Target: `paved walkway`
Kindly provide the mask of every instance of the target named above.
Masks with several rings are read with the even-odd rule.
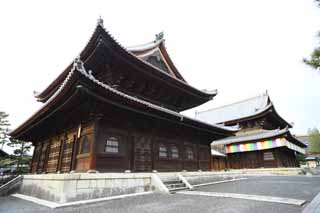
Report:
[[[181,212],[186,213],[240,213],[284,213],[301,213],[306,206],[312,205],[311,200],[313,200],[320,191],[320,177],[314,177],[299,176],[293,177],[269,177],[250,177],[246,180],[231,182],[196,188],[196,190],[205,193],[217,192],[222,193],[229,193],[250,195],[254,195],[289,198],[299,200],[308,200],[304,206],[244,199],[237,199],[231,198],[181,194],[174,194],[170,195],[164,194],[153,194],[127,198],[84,205],[79,206],[67,207],[59,209],[52,209],[13,197],[0,197],[0,212],[3,213],[86,213],[112,213],[116,212],[127,213],[141,213],[154,212],[158,213],[162,212],[171,213]]]
[[[319,213],[320,211],[320,191],[318,194],[311,202],[303,211],[303,213]]]
[[[277,197],[266,196],[256,195],[241,194],[231,193],[208,192],[195,191],[181,191],[176,193],[181,194],[190,195],[203,196],[220,197],[227,198],[231,198],[242,199],[260,201],[269,202],[287,204],[301,206],[307,201],[305,200],[301,200],[289,198]]]

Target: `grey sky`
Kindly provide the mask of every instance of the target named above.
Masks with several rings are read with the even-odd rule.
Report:
[[[259,0],[171,1],[25,1],[12,1],[0,2],[0,56],[1,60],[0,109],[10,114],[10,120],[13,128],[20,124],[41,106],[33,97],[33,90],[41,91],[75,58],[86,44],[94,30],[98,16],[103,16],[105,28],[123,45],[128,46],[152,41],[156,33],[164,30],[167,50],[180,72],[190,84],[200,89],[218,89],[219,95],[211,102],[187,112],[188,115],[194,116],[194,110],[202,110],[240,100],[268,91],[279,113],[287,120],[295,123],[293,133],[300,134],[305,133],[309,127],[320,126],[319,110],[320,106],[320,74],[312,70],[301,62],[303,57],[308,56],[317,43],[315,36],[320,27],[320,8],[317,8],[312,0],[273,0],[265,1]]]

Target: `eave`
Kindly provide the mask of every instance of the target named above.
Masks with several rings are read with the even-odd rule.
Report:
[[[160,48],[163,51],[164,55],[172,68],[175,72],[175,74],[181,77],[181,79],[177,79],[158,68],[140,59],[120,45],[103,27],[101,24],[98,24],[91,38],[83,50],[80,54],[81,61],[86,61],[91,55],[99,42],[103,41],[108,44],[108,48],[110,48],[117,53],[120,57],[124,58],[131,63],[137,72],[141,72],[145,75],[152,76],[150,77],[177,90],[183,93],[188,95],[196,100],[194,104],[182,110],[185,110],[197,106],[206,102],[212,99],[218,92],[211,93],[205,92],[197,89],[191,86],[185,82],[181,75],[175,67],[165,49],[164,45],[160,43]],[[72,65],[69,65],[48,87],[36,96],[37,99],[42,102],[46,102],[50,97],[58,88],[58,87],[71,69]]]
[[[287,127],[292,128],[292,125],[285,120],[279,115],[275,109],[274,105],[271,103],[264,108],[259,110],[255,113],[249,116],[244,117],[237,119],[226,121],[223,122],[224,125],[232,125],[243,122],[256,119],[263,117],[271,116],[272,117],[278,121],[280,125],[280,126],[278,127],[283,128]]]
[[[212,146],[220,145],[224,145],[239,144],[246,142],[252,142],[271,139],[273,138],[284,137],[289,141],[299,146],[304,148],[307,147],[305,144],[293,136],[291,134],[288,128],[283,128],[285,129],[281,129],[258,132],[255,134],[246,134],[235,136],[233,136],[218,140],[212,142]]]
[[[31,138],[26,134],[33,128],[39,125],[51,115],[56,112],[80,92],[85,92],[86,94],[122,108],[126,109],[167,121],[186,126],[213,134],[215,134],[219,138],[232,135],[235,131],[215,125],[205,123],[188,117],[176,112],[139,99],[126,94],[111,87],[99,81],[93,76],[86,72],[82,62],[78,62],[73,65],[73,67],[59,88],[43,106],[33,115],[21,125],[10,133],[11,137],[24,140],[28,140]],[[112,101],[112,97],[114,97],[117,101]]]

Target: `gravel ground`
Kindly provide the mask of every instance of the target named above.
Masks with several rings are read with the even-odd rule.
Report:
[[[37,213],[41,212],[52,213],[52,212],[77,213],[122,212],[127,213],[164,212],[172,213],[175,212],[181,212],[185,213],[192,212],[198,212],[205,213],[209,212],[236,213],[257,213],[278,213],[297,213],[302,211],[303,207],[274,203],[245,200],[239,199],[223,198],[189,195],[176,194],[168,195],[167,194],[153,194],[134,197],[79,206],[56,209],[52,209],[13,197],[6,197],[0,198],[0,213]],[[251,177],[247,180],[220,184],[196,188],[197,191],[209,191],[256,194],[291,198],[311,200],[320,190],[320,177],[307,177]]]

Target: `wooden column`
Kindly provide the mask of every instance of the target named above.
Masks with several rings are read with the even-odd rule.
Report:
[[[31,163],[28,164],[30,164],[29,173],[32,173],[33,165],[33,164],[35,160],[36,146],[34,146],[34,148],[32,158]]]
[[[39,150],[39,151],[36,161],[37,161],[36,166],[36,173],[38,173],[39,162],[40,162],[41,157],[41,153],[43,146],[44,143],[41,143]]]
[[[78,153],[77,154],[79,143],[79,141],[80,137],[79,139],[76,135],[74,138],[74,140],[72,150],[71,166],[70,170],[73,171],[77,170],[76,169],[76,157]]]
[[[78,140],[77,135],[74,135],[73,138],[72,150],[71,157],[70,167],[70,171],[74,171],[75,170],[76,156]]]
[[[151,132],[151,138],[150,136],[151,144],[151,171],[156,170],[155,167],[155,155],[157,152],[155,151],[156,143],[155,145],[156,135],[156,128],[153,128]]]
[[[97,148],[99,128],[99,121],[103,118],[103,114],[96,113],[92,113],[90,116],[92,117],[94,124],[93,130],[94,138],[92,142],[91,143],[90,159],[89,170],[97,170],[96,162],[97,160]]]
[[[135,156],[135,138],[132,134],[130,137],[131,150],[130,151],[130,170],[133,171],[135,170],[135,162],[134,164]]]
[[[57,168],[57,172],[60,172],[61,170],[62,163],[64,151],[64,147],[65,139],[64,137],[61,141],[60,139],[60,149],[58,161]]]
[[[197,153],[197,168],[199,171],[201,167],[200,166],[200,152],[199,141],[196,145]]]
[[[50,140],[46,143],[48,143],[46,151],[46,155],[44,161],[43,168],[43,172],[47,173],[46,172],[48,164],[48,160],[50,151],[51,144],[51,140]]]

